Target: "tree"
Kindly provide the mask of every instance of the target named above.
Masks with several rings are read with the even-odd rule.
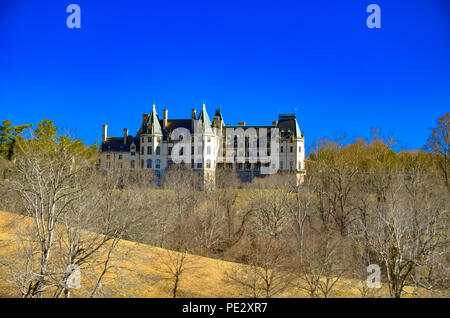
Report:
[[[448,200],[444,199],[438,189],[432,189],[423,179],[423,174],[417,173],[405,179],[404,175],[396,175],[386,191],[385,201],[378,203],[374,208],[376,212],[370,215],[372,219],[368,224],[368,230],[370,246],[384,264],[386,270],[390,293],[391,297],[401,297],[404,291],[404,287],[412,284],[415,276],[417,281],[419,276],[425,278],[432,274],[433,267],[429,263],[434,255],[444,252],[448,243]]]
[[[184,275],[187,270],[192,270],[193,268],[192,256],[185,251],[162,250],[158,249],[156,252],[157,257],[153,260],[152,265],[153,268],[162,275],[157,279],[169,282],[170,295],[175,298],[179,295],[180,283]]]
[[[123,198],[114,202],[115,191],[118,187],[118,179],[114,180],[112,188],[99,187],[99,182],[104,182],[105,178],[98,178],[92,155],[94,148],[85,147],[80,140],[57,134],[58,128],[53,125],[52,121],[45,120],[31,133],[31,138],[18,143],[15,163],[11,168],[9,180],[6,184],[7,192],[17,194],[23,214],[31,218],[31,222],[21,237],[19,245],[25,261],[23,274],[17,275],[23,297],[43,297],[44,293],[53,291],[55,297],[65,296],[69,298],[70,290],[65,283],[72,272],[65,270],[73,265],[82,266],[92,259],[108,242],[112,241],[110,249],[115,247],[130,223],[118,218],[119,213],[114,213],[113,207],[118,209]],[[100,188],[108,194],[106,200],[102,200]]]
[[[300,279],[296,286],[298,289],[306,291],[311,298],[323,297],[326,298],[333,296],[338,289],[338,283],[346,271],[341,259],[342,251],[342,245],[340,239],[333,239],[329,233],[326,233],[317,235],[316,239],[304,250],[304,262],[294,271]]]
[[[437,126],[431,129],[431,134],[428,139],[427,144],[425,148],[433,152],[435,156],[438,163],[440,169],[443,175],[444,180],[448,190],[450,190],[450,113],[446,113],[444,116],[440,117],[437,121]]]
[[[244,257],[245,264],[238,264],[233,266],[231,270],[225,272],[225,283],[229,284],[237,289],[239,297],[270,298],[281,295],[290,285],[292,275],[289,273],[287,265],[287,253],[285,244],[275,239],[269,235],[263,235],[250,241],[250,244],[246,246]]]
[[[11,120],[4,120],[0,126],[0,158],[4,158],[8,160],[12,160],[16,149],[16,143],[24,140],[21,135],[25,130],[32,126],[30,125],[26,125],[12,126]]]
[[[290,178],[288,186],[292,193],[293,198],[289,199],[289,215],[292,221],[292,225],[295,233],[298,248],[298,252],[301,261],[303,261],[303,257],[304,235],[307,222],[311,220],[315,213],[317,208],[314,195],[315,189],[314,177],[307,175],[303,183],[300,185],[296,182],[295,178]]]

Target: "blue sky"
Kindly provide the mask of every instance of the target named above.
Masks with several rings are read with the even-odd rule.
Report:
[[[110,135],[121,136],[125,127],[134,135],[140,125],[143,113],[149,113],[154,101],[160,115],[163,108],[169,109],[169,118],[189,118],[191,107],[199,109],[204,100],[211,117],[216,107],[221,107],[226,123],[234,124],[243,120],[250,124],[269,124],[278,118],[278,114],[296,111],[301,130],[305,132],[307,147],[316,139],[344,131],[350,136],[368,136],[370,127],[378,126],[390,132],[410,149],[422,147],[435,120],[450,109],[450,0],[323,0],[307,1],[193,0],[187,1],[157,0],[70,0],[0,0],[0,120],[10,119],[15,123],[35,123],[45,118],[53,119],[60,126],[71,131],[90,144],[101,138],[101,124],[108,123]],[[81,6],[81,29],[67,29],[66,24],[66,8],[71,2]],[[381,8],[381,29],[368,29],[366,25],[366,6],[376,2]]]

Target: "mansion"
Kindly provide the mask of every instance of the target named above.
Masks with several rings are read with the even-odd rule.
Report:
[[[162,178],[166,169],[175,164],[180,164],[201,174],[205,184],[215,184],[215,172],[219,169],[230,169],[236,172],[243,181],[249,181],[256,177],[261,177],[267,174],[264,169],[271,166],[275,169],[270,173],[288,171],[295,172],[300,183],[305,172],[304,167],[305,151],[304,135],[300,130],[295,114],[279,114],[278,121],[273,121],[272,125],[250,126],[243,122],[239,122],[237,126],[226,126],[220,109],[216,109],[212,122],[208,114],[204,103],[198,116],[196,109],[192,109],[191,118],[183,119],[169,119],[167,109],[163,110],[162,120],[157,114],[155,104],[150,114],[143,114],[141,126],[134,137],[128,134],[128,129],[124,129],[124,137],[107,137],[107,125],[103,125],[103,131],[102,144],[100,150],[100,168],[104,170],[125,169],[152,169],[158,178]],[[230,136],[230,131],[236,134]]]

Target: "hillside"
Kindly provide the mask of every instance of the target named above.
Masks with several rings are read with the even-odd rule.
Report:
[[[102,297],[171,297],[169,283],[160,272],[154,269],[164,265],[158,263],[167,251],[143,244],[122,240],[119,245],[115,254],[120,255],[120,259],[116,259],[114,266],[104,280]],[[242,295],[236,285],[230,284],[226,273],[243,269],[244,265],[192,255],[188,255],[186,271],[181,277],[179,286],[178,297],[238,297]],[[0,259],[18,262],[15,258],[15,247],[18,230],[29,220],[25,217],[5,212],[0,212]],[[21,297],[9,276],[8,269],[4,266],[0,266],[0,297]],[[361,282],[342,280],[337,297],[360,297],[360,293],[354,284],[361,284]],[[82,275],[82,287],[73,293],[73,297],[88,297],[91,289],[93,279],[92,275],[86,275]],[[307,294],[291,289],[284,292],[281,296],[288,297],[307,297]],[[386,289],[382,288],[377,294],[378,297],[387,296]],[[94,269],[98,273],[100,268]]]

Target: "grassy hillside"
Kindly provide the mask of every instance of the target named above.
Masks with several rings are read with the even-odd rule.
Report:
[[[121,241],[117,249],[114,266],[104,280],[102,292],[99,296],[110,297],[171,297],[170,284],[165,274],[156,269],[165,267],[162,261],[168,252],[164,250],[143,244],[126,241]],[[227,273],[242,269],[244,265],[192,255],[188,255],[186,270],[180,280],[178,297],[238,297],[243,295],[238,286],[231,284],[227,278]],[[0,212],[0,259],[11,261],[20,264],[20,260],[16,254],[18,230],[30,221],[28,218],[5,212]],[[0,265],[0,297],[20,297],[17,287],[15,287],[7,268]],[[100,271],[99,267],[91,271],[82,272],[82,287],[73,293],[73,297],[88,297],[96,276]],[[362,282],[346,280],[341,280],[340,291],[334,296],[345,297],[361,297],[360,293],[356,287]],[[299,292],[296,288],[284,291],[283,297],[307,297],[306,293]],[[385,286],[373,296],[380,297],[388,295]],[[107,253],[102,250],[97,257],[104,258]]]

